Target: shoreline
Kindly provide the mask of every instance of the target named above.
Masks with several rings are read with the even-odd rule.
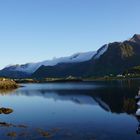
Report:
[[[83,82],[89,82],[104,81],[118,81],[133,80],[140,80],[140,77],[133,77],[129,78],[131,77],[127,78],[129,77],[125,78],[111,77],[108,78],[101,77],[97,78],[90,78],[76,79],[60,79],[46,80],[42,79],[44,80],[36,79],[15,79],[15,81],[17,84],[28,83],[26,84],[31,83],[67,83],[76,82],[74,83]]]

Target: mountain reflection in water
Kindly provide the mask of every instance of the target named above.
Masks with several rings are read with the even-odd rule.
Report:
[[[15,112],[6,117],[2,115],[2,122],[6,122],[6,124],[22,124],[27,125],[29,129],[34,130],[34,128],[38,128],[43,127],[39,130],[43,130],[41,134],[56,127],[61,128],[60,133],[56,133],[51,139],[58,140],[64,139],[77,140],[94,139],[96,138],[100,140],[116,139],[124,139],[131,140],[132,138],[139,139],[135,132],[139,120],[135,114],[137,110],[137,107],[135,97],[137,95],[140,84],[140,81],[119,81],[115,82],[93,82],[71,83],[58,83],[36,84],[23,84],[24,87],[18,89],[7,93],[2,92],[0,100],[2,105],[7,106],[11,105]],[[125,132],[118,130],[126,128]],[[33,135],[35,133],[29,132]],[[11,125],[10,130],[11,127],[16,128]],[[17,130],[16,134],[19,132]],[[46,135],[49,133],[45,133]]]
[[[58,100],[65,101],[69,101],[73,102],[77,104],[84,104],[99,105],[104,109],[107,111],[110,111],[114,113],[123,113],[134,114],[136,110],[135,95],[137,94],[132,94],[132,91],[129,89],[120,89],[113,87],[115,88],[103,89],[105,88],[94,90],[55,90],[51,91],[45,90],[22,90],[22,92],[18,91],[17,91],[13,94],[20,96],[18,95],[31,96],[39,96],[45,98],[50,98],[54,100],[55,101],[60,101]]]
[[[47,90],[47,85],[45,89],[38,88],[40,89],[35,89],[35,91],[32,87],[30,90],[25,88],[18,90],[14,92],[14,95],[21,96],[39,96],[45,98],[52,99],[55,101],[60,101],[58,100],[65,101],[69,101],[73,102],[77,104],[83,104],[98,105],[102,108],[113,113],[120,113],[135,114],[136,110],[136,105],[135,98],[134,98],[137,93],[137,89],[139,88],[130,88],[127,84],[127,87],[124,86],[123,88],[118,87],[111,83],[111,87],[110,85],[105,85],[101,84],[100,86],[95,87],[91,85],[85,86],[82,90],[78,89],[81,87],[76,88],[75,83],[73,88],[65,87],[64,88],[59,87],[59,89],[51,88],[51,84]],[[110,86],[109,88],[107,87]]]

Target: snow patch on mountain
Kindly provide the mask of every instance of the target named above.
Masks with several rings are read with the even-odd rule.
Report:
[[[107,51],[109,44],[107,44],[105,45],[99,49],[95,55],[94,59],[99,59],[101,55],[102,55]]]
[[[21,65],[14,65],[5,67],[3,70],[15,71],[19,71],[23,72],[30,73],[30,74],[36,71],[39,67],[43,65],[46,66],[52,66],[56,65],[60,63],[75,63],[87,61],[91,59],[96,53],[97,52],[88,52],[84,53],[78,53],[71,55],[73,56],[65,57],[55,58],[51,60],[47,60],[42,62],[34,63],[29,63]]]
[[[10,65],[6,67],[3,69],[1,70],[11,71],[15,71],[24,72],[30,74],[34,73],[38,68],[44,65],[45,66],[54,66],[60,63],[75,63],[84,62],[89,60],[93,58],[94,59],[99,59],[101,55],[103,55],[107,50],[109,45],[107,44],[106,44],[97,51],[96,52],[94,51],[83,53],[77,53],[70,56],[66,57],[55,58],[51,60],[48,60],[36,63],[29,63],[21,65]]]

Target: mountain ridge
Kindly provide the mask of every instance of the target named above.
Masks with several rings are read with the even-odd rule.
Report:
[[[89,51],[91,52],[80,53],[76,53],[70,56],[66,57],[55,58],[51,60],[47,60],[35,63],[28,63],[19,65],[19,64],[7,66],[1,70],[4,71],[2,70],[9,71],[16,71],[23,72],[31,74],[37,70],[37,69],[43,65],[46,66],[52,66],[56,65],[60,63],[74,63],[86,61],[90,59],[94,56],[95,52],[93,51]]]
[[[66,77],[70,76],[79,77],[103,76],[113,74],[117,75],[123,73],[125,70],[135,66],[140,65],[140,35],[136,33],[133,37],[128,40],[126,40],[122,42],[114,42],[107,44],[104,45],[95,52],[95,51],[84,53],[77,53],[68,57],[63,57],[55,59],[49,62],[50,61],[45,61],[37,63],[29,63],[24,65],[20,65],[14,66],[7,67],[0,71],[0,77],[3,73],[4,76],[9,76],[8,73],[11,73],[12,77],[14,77],[14,75],[21,77],[31,76],[33,78],[57,77]],[[22,71],[22,69],[28,69],[30,65],[34,66],[32,67],[33,71],[31,72],[26,71]],[[16,69],[18,67],[21,69]]]
[[[59,64],[53,67],[45,67],[43,66],[38,69],[33,75],[33,77],[66,77],[72,75],[70,76],[83,77],[102,76],[113,74],[115,75],[124,73],[124,70],[134,66],[140,65],[140,45],[139,43],[140,39],[140,35],[136,34],[138,35],[134,35],[130,40],[126,40],[122,42],[115,42],[107,44],[101,47],[97,52],[98,53],[102,51],[106,47],[105,51],[102,53],[98,59],[96,59],[97,54],[94,55],[92,59],[86,62],[78,63],[74,65],[72,64]]]

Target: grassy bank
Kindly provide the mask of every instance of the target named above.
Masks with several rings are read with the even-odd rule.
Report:
[[[14,89],[18,88],[18,84],[14,81],[10,79],[2,78],[0,78],[0,89],[9,90],[10,89]]]
[[[82,81],[110,81],[123,80],[127,80],[140,79],[140,76],[131,76],[119,77],[113,76],[115,77],[96,77],[86,78]]]
[[[25,83],[54,83],[69,82],[88,82],[92,81],[90,82],[95,81],[110,81],[123,80],[138,79],[140,79],[140,76],[128,76],[122,77],[124,76],[120,77],[112,76],[113,77],[106,76],[108,77],[104,76],[106,77],[97,77],[81,78],[52,78],[36,79],[15,79],[16,83],[20,83],[18,84]]]
[[[108,81],[123,80],[138,79],[140,79],[140,75],[136,74],[138,75],[134,74],[131,74],[127,75],[116,75],[118,76],[113,75],[109,76],[95,77],[83,77],[85,78],[75,77],[71,76],[63,78],[39,78],[41,79],[37,78],[39,79],[35,78],[30,78],[18,79],[14,79],[15,82],[19,84],[26,83],[54,83],[52,82],[56,83],[65,82],[63,83],[68,82],[88,82],[92,81],[90,82],[95,81]]]
[[[66,78],[45,78],[43,79],[15,79],[16,83],[44,83],[57,82],[78,82],[82,81],[82,79],[74,78],[72,79],[68,78],[70,79]]]

